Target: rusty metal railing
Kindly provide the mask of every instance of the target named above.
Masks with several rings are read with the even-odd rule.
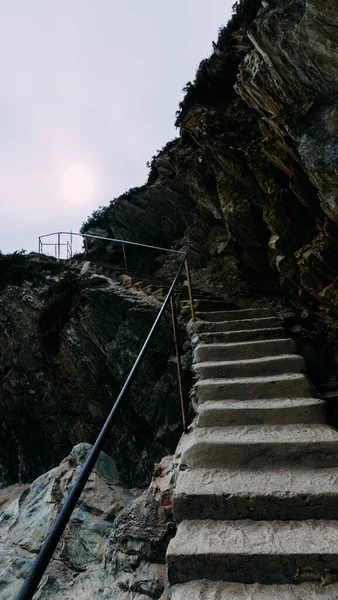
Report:
[[[180,250],[171,249],[124,240],[95,235],[61,231],[43,235],[38,237],[39,249],[39,253],[42,253],[44,246],[51,246],[56,248],[55,253],[56,258],[61,259],[61,248],[67,246],[67,256],[64,258],[71,258],[73,254],[73,237],[76,236],[83,238],[85,250],[86,255],[88,251],[88,239],[102,240],[108,242],[112,242],[120,244],[122,249],[125,268],[128,275],[128,266],[126,250],[126,246],[131,246],[154,250],[162,252],[180,255],[185,257],[184,261],[189,299],[192,320],[195,321],[195,314],[192,290],[191,278],[188,257],[188,253]],[[42,239],[57,235],[57,240],[52,243],[43,242]],[[65,235],[70,237],[70,241],[62,242],[62,237],[60,237]]]
[[[181,403],[183,426],[185,432],[187,428],[187,422],[184,402],[181,364],[177,331],[177,320],[174,293],[175,288],[184,267],[186,272],[191,310],[191,318],[195,321],[195,316],[188,258],[187,252],[156,247],[142,244],[90,235],[72,233],[71,235],[80,235],[87,238],[93,238],[116,242],[126,245],[133,245],[156,250],[178,254],[182,256],[181,262],[160,310],[143,345],[139,354],[113,406],[109,415],[62,508],[38,554],[36,559],[27,576],[18,595],[16,600],[31,600],[35,593],[74,510],[111,429],[115,415],[120,404],[126,395],[134,379],[136,373],[161,318],[169,302],[171,306],[171,312],[178,372],[179,388]],[[40,239],[51,235],[57,235],[59,252],[62,246],[61,241],[61,235],[67,232],[56,232],[56,234],[48,234],[39,238],[39,253],[45,244]],[[127,263],[125,248],[123,251],[126,267]]]

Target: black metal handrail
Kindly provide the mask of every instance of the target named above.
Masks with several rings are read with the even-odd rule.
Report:
[[[31,600],[34,595],[66,527],[102,449],[112,426],[117,409],[127,393],[150,342],[169,301],[171,305],[176,352],[178,364],[178,373],[182,408],[183,426],[186,430],[186,422],[182,392],[182,383],[180,361],[178,350],[176,323],[175,304],[173,300],[173,292],[184,266],[186,267],[188,283],[191,292],[191,285],[187,253],[183,251],[172,251],[183,256],[175,277],[160,310],[122,389],[112,408],[110,413],[79,474],[63,506],[37,556],[21,588],[16,600]],[[134,245],[171,252],[171,250],[152,247],[140,244]],[[194,320],[194,312],[192,303],[192,319]],[[110,242],[109,238],[100,238]],[[121,243],[123,240],[112,240]],[[91,238],[100,236],[87,236]],[[132,242],[122,242],[132,244]]]

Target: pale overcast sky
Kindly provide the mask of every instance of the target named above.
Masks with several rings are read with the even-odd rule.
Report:
[[[179,134],[174,126],[175,115],[185,82],[193,80],[198,63],[210,54],[220,26],[225,25],[231,14],[232,0],[172,0],[166,3],[159,0],[14,0],[0,0],[0,250],[7,253],[16,249],[36,250],[38,235],[61,229],[78,231],[82,223],[93,210],[131,187],[144,184],[147,176],[146,162],[167,142]]]

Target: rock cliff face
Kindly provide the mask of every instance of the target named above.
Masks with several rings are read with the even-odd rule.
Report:
[[[74,513],[56,553],[55,557],[43,581],[38,594],[37,598],[60,598],[73,591],[83,598],[85,590],[93,592],[95,588],[102,591],[103,587],[101,565],[116,514],[133,500],[135,496],[121,485],[115,465],[107,455],[101,454],[98,462],[83,494],[82,499]],[[13,599],[17,594],[40,547],[44,540],[88,453],[89,444],[80,444],[74,448],[68,457],[63,460],[59,466],[41,476],[30,485],[21,486],[17,485],[0,491],[0,504],[1,508],[0,529],[1,548],[0,557],[1,572],[0,595],[5,600]]]
[[[278,212],[283,206],[283,202],[275,202],[271,217],[265,219],[270,232],[274,236],[273,247],[276,257],[276,264],[282,276],[317,300],[322,307],[337,309],[337,286],[338,164],[338,76],[337,35],[338,15],[336,2],[311,0],[306,2],[288,2],[267,6],[261,11],[259,19],[253,23],[248,36],[253,48],[246,56],[240,67],[236,89],[247,105],[259,115],[259,123],[266,123],[268,140],[263,140],[262,149],[270,164],[276,165],[281,172],[286,175],[293,203],[302,207],[303,220],[298,222],[298,234],[294,234],[295,240],[288,240],[283,225],[278,223]],[[293,217],[289,210],[287,216]]]
[[[71,600],[82,599],[130,600],[131,595],[136,600],[160,599],[166,583],[165,552],[168,542],[174,531],[170,507],[166,506],[165,499],[170,491],[170,475],[172,471],[172,462],[169,457],[156,467],[156,476],[149,488],[143,495],[136,489],[129,490],[122,484],[114,462],[102,452],[82,496],[35,596],[37,600]],[[30,485],[15,485],[0,491],[0,568],[1,572],[0,595],[3,600],[14,600],[31,565],[76,477],[90,449],[90,444],[78,444],[57,467],[41,476]]]
[[[109,278],[88,273],[82,276],[78,271],[63,267],[50,260],[16,256],[0,258],[2,271],[0,297],[0,485],[28,482],[58,463],[79,442],[94,442],[146,338],[162,303],[141,292],[125,289]],[[170,315],[164,317],[152,342],[106,444],[106,452],[114,457],[123,480],[130,485],[144,486],[149,482],[155,461],[173,451],[182,430],[176,366],[173,357],[175,353]]]
[[[220,33],[212,55],[200,65],[194,83],[188,85],[176,119],[181,133],[152,160],[148,184],[123,195],[84,224],[83,231],[157,245],[182,247],[189,251],[195,287],[230,298],[243,307],[246,303],[274,304],[290,334],[297,339],[299,352],[309,360],[316,383],[336,382],[338,291],[338,10],[336,0],[239,0],[233,20]],[[159,308],[158,302],[137,291],[126,291],[106,277],[80,274],[50,261],[36,262],[34,257],[9,259],[0,256],[0,484],[29,482],[59,462],[78,442],[93,442],[147,334]],[[97,493],[104,489],[108,504],[93,507],[95,539],[84,558],[81,534],[70,541],[57,560],[71,598],[159,599],[166,585],[163,570],[164,548],[172,532],[171,514],[163,508],[171,467],[164,465],[165,485],[155,484],[134,505],[128,504],[138,492],[126,492],[126,485],[144,486],[149,480],[154,462],[174,449],[181,430],[181,422],[170,320],[166,321],[157,335],[109,439],[106,452],[114,458],[119,474],[118,481],[97,480]],[[27,521],[44,484],[49,493],[62,495],[77,468],[70,459],[20,493],[10,507],[8,496],[17,492],[8,487],[3,524],[7,546],[3,561],[7,598],[11,597],[41,539],[28,537],[18,526],[17,516]],[[40,598],[64,598],[65,590],[53,571],[40,590]],[[146,264],[159,276],[173,274],[175,266],[171,260],[151,261]],[[113,256],[115,248],[90,243],[89,256]],[[126,508],[109,527],[117,513],[116,504]],[[101,557],[108,561],[102,571]],[[88,589],[88,579],[96,585]],[[190,382],[186,373],[186,392]],[[87,515],[79,518],[86,524]]]
[[[302,305],[317,312],[320,320],[333,326],[338,309],[337,278],[338,234],[338,53],[338,16],[336,0],[263,0],[243,0],[237,3],[237,16],[220,34],[212,56],[201,63],[194,84],[189,84],[178,117],[180,137],[166,146],[153,160],[148,185],[112,203],[96,223],[109,233],[126,238],[158,243],[164,237],[167,244],[175,242],[189,249],[196,269],[212,268],[213,281],[223,281],[225,291],[237,291],[238,280],[251,285],[258,282],[259,289],[282,289],[300,300]],[[138,225],[137,231],[130,225],[136,221]]]

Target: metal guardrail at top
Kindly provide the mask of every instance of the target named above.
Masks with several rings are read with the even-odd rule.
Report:
[[[70,232],[70,239],[65,242],[61,242],[61,236],[63,232],[59,232],[55,233],[49,234],[39,237],[39,253],[45,253],[45,247],[51,248],[55,251],[51,253],[53,254],[55,258],[60,259],[64,258],[68,259],[72,258],[73,252],[73,242],[72,238],[73,234]],[[55,242],[42,242],[42,238],[49,237],[57,236]],[[62,249],[66,247],[66,257],[62,256]]]
[[[42,253],[45,245],[55,247],[56,258],[60,259],[61,247],[66,246],[70,248],[70,256],[65,258],[72,258],[73,242],[73,236],[77,236],[84,239],[85,248],[85,252],[89,251],[87,242],[88,238],[102,240],[108,242],[112,242],[121,244],[126,272],[128,275],[128,266],[125,246],[134,246],[158,251],[168,253],[180,255],[185,257],[185,262],[184,260],[186,275],[190,306],[192,320],[195,320],[195,316],[191,280],[188,257],[188,253],[184,251],[171,249],[134,242],[101,236],[94,235],[60,231],[61,232],[55,232],[41,236],[39,236],[39,253]],[[52,236],[57,236],[57,242],[51,243],[47,243],[40,241],[43,239]],[[63,243],[61,236],[64,235],[70,236],[69,242]]]
[[[71,255],[72,255],[73,241],[73,236],[77,236],[84,239],[86,253],[88,249],[86,240],[89,238],[112,242],[120,243],[123,246],[127,245],[134,246],[166,252],[166,253],[181,254],[181,255],[186,254],[184,251],[176,250],[155,246],[134,242],[101,236],[98,236],[89,234],[85,234],[70,232],[58,231],[60,232],[55,232],[41,236],[39,236],[39,253],[43,253],[43,248],[45,245],[57,247],[57,254],[56,258],[61,258],[60,254],[60,250],[62,246],[66,246],[67,243],[61,242],[61,236],[66,235],[70,237],[69,243]],[[42,239],[47,238],[45,237],[57,236],[57,241],[50,243],[42,242]]]
[[[86,235],[89,237],[106,240],[128,245],[133,245],[181,255],[182,259],[167,295],[136,360],[118,397],[115,402],[107,419],[72,488],[39,553],[24,582],[16,600],[31,600],[35,593],[66,527],[102,449],[109,433],[118,408],[128,391],[160,320],[170,300],[176,354],[177,360],[179,386],[184,432],[187,426],[184,404],[182,381],[182,374],[177,333],[177,327],[175,303],[173,293],[184,266],[188,284],[192,321],[195,317],[187,252],[179,251],[108,238]],[[57,232],[49,235],[58,235],[59,242],[63,232]],[[41,244],[39,239],[39,251],[41,251]],[[84,237],[84,234],[72,234]]]

